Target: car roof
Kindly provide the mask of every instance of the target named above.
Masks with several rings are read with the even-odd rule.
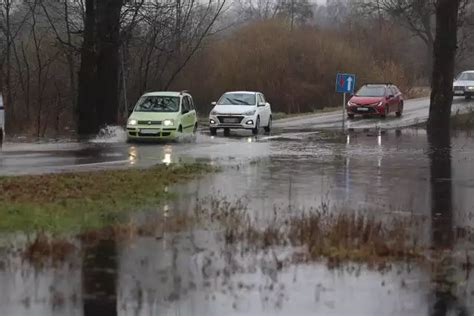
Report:
[[[190,96],[190,94],[185,92],[167,91],[157,91],[155,92],[148,92],[144,93],[144,96],[162,96],[175,97],[179,97],[183,95],[184,95]]]
[[[461,72],[462,73],[474,73],[474,70],[469,70]]]
[[[397,86],[391,83],[367,83],[362,86],[382,87],[396,86],[395,87]]]
[[[228,94],[226,93],[233,94],[238,94],[236,93],[243,94],[254,94],[259,93],[261,92],[249,91],[228,91],[224,93]]]

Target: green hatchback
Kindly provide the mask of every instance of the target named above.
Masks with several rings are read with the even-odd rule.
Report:
[[[195,133],[197,129],[197,117],[192,97],[190,94],[182,92],[151,92],[145,94],[139,99],[130,116],[127,123],[127,136],[129,141],[138,140],[158,140],[163,139],[172,140],[185,133]]]

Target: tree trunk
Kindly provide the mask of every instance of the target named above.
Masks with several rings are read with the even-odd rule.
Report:
[[[433,56],[433,68],[431,88],[432,86],[430,110],[428,124],[428,133],[434,135],[437,133],[445,133],[449,131],[450,123],[451,109],[453,97],[453,85],[455,60],[457,45],[458,15],[460,0],[438,0],[436,3],[436,31]]]
[[[83,135],[97,133],[101,126],[117,123],[118,115],[119,59],[120,35],[120,16],[123,0],[86,0],[86,12],[84,38],[81,54],[81,66],[79,74],[78,105],[78,134]]]
[[[98,117],[99,127],[105,125],[117,124],[118,120],[119,100],[119,83],[120,61],[120,20],[122,4],[123,0],[97,0],[98,16],[98,35],[100,46],[98,57],[98,81],[101,85],[100,93],[98,93]]]
[[[97,77],[97,58],[96,54],[97,50],[96,21],[96,4],[95,0],[86,0],[86,10],[84,36],[81,53],[81,63],[78,80],[78,99],[77,107],[78,131],[79,135],[86,134],[96,133],[99,125],[97,119],[96,111]]]

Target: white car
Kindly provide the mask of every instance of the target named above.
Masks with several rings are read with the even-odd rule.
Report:
[[[211,135],[216,135],[218,129],[224,129],[224,134],[228,135],[231,129],[245,129],[252,130],[253,134],[257,135],[261,127],[265,128],[265,132],[270,132],[272,125],[272,113],[270,104],[265,99],[264,95],[260,92],[238,91],[234,92],[226,92],[218,101],[211,104],[214,106],[209,115],[210,131]]]
[[[464,96],[466,99],[470,99],[473,95],[474,97],[474,71],[466,71],[461,73],[461,74],[457,76],[453,84],[453,87],[454,95],[459,96]]]

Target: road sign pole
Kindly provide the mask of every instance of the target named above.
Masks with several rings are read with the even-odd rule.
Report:
[[[343,99],[342,116],[342,131],[346,130],[345,129],[345,117],[346,101],[346,93],[343,93]]]

